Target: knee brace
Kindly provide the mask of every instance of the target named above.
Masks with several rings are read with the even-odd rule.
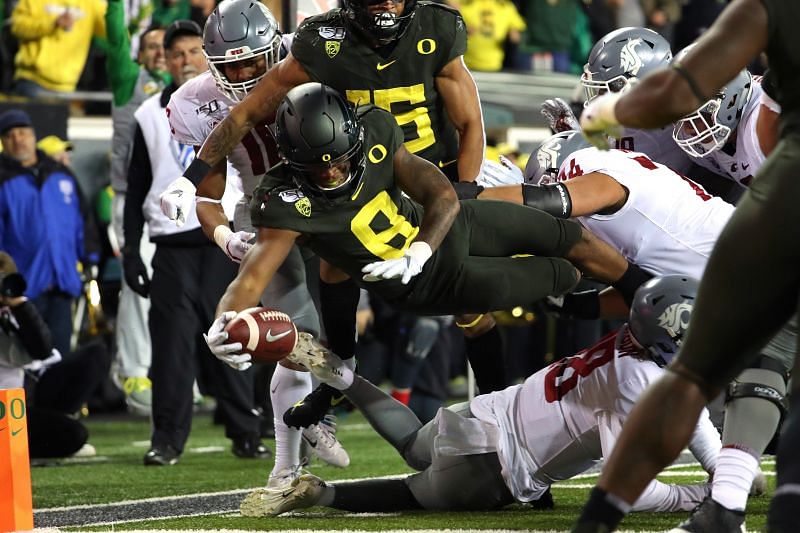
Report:
[[[762,354],[750,368],[764,370],[780,375],[774,379],[769,379],[770,383],[762,383],[766,380],[750,381],[743,381],[735,380],[729,386],[726,393],[726,404],[737,398],[758,398],[766,400],[774,404],[780,410],[781,420],[785,417],[788,410],[788,402],[786,398],[786,383],[787,369],[778,361]],[[747,378],[748,370],[744,370],[741,377]]]

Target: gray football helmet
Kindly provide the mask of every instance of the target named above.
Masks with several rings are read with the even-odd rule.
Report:
[[[267,7],[259,1],[247,0],[223,0],[209,16],[205,24],[203,37],[204,43],[203,49],[211,72],[219,88],[234,100],[239,102],[247,94],[279,59],[281,43],[281,34],[277,21]],[[249,80],[238,82],[228,80],[223,69],[223,65],[257,57],[263,55],[266,60],[266,69]]]
[[[573,153],[581,149],[591,147],[591,145],[579,131],[565,131],[554,135],[542,142],[531,154],[526,165],[524,172],[525,181],[529,183],[544,185],[562,181],[567,178],[560,176],[559,170],[563,162]]]
[[[681,275],[666,275],[653,278],[638,288],[632,302],[628,324],[634,341],[648,352],[652,359],[660,366],[668,365],[676,355],[688,327],[699,285],[696,279]]]
[[[672,58],[671,48],[667,40],[653,30],[639,27],[628,27],[618,29],[607,34],[595,44],[590,53],[581,78],[581,82],[584,88],[587,103],[597,96],[606,92],[619,92],[627,90],[631,85],[650,72],[669,64]]]
[[[676,122],[673,131],[673,138],[680,147],[689,155],[696,158],[701,158],[712,153],[725,145],[733,131],[737,128],[743,112],[752,95],[752,76],[747,69],[744,69],[712,98],[694,112]],[[676,61],[680,61],[694,45],[690,45],[676,55]]]

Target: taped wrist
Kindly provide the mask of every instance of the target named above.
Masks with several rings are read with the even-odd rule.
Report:
[[[636,289],[644,283],[651,279],[653,275],[643,270],[639,266],[629,262],[627,269],[623,276],[611,284],[620,292],[628,306],[631,306]]]
[[[216,227],[214,231],[213,236],[215,242],[224,252],[228,253],[226,246],[228,237],[233,233],[231,229],[227,226],[221,224]]]
[[[197,186],[207,174],[211,172],[212,166],[196,157],[184,171],[183,176]]]
[[[459,200],[475,199],[485,188],[474,181],[459,181],[452,184],[457,194]]]
[[[537,185],[525,184],[522,185],[522,195],[524,205],[535,208],[548,213],[557,218],[568,218],[571,216],[572,204],[569,192],[564,183],[556,183],[541,186]]]

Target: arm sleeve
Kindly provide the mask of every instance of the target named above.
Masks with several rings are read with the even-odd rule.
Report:
[[[710,420],[708,410],[704,408],[701,414],[697,425],[689,445],[689,449],[693,455],[698,461],[706,472],[710,473],[714,472],[721,447],[720,435]]]
[[[33,359],[44,359],[51,355],[53,347],[51,332],[41,316],[36,309],[32,302],[27,301],[18,306],[10,308],[11,312],[18,324],[19,328],[15,334],[28,354]]]
[[[11,30],[14,36],[21,41],[28,41],[37,39],[53,33],[57,31],[55,25],[56,16],[46,13],[43,8],[44,4],[39,4],[31,0],[20,0],[19,4],[15,8],[11,17]]]
[[[108,45],[106,60],[106,68],[108,73],[110,87],[112,91],[114,105],[120,107],[125,105],[132,97],[138,77],[140,66],[131,59],[131,50],[130,41],[124,19],[124,7],[121,0],[110,0],[105,16]]]
[[[144,222],[143,205],[152,183],[152,171],[148,152],[141,128],[137,123],[130,163],[128,171],[128,188],[125,202],[123,223],[124,239],[127,247],[138,250],[143,231]]]

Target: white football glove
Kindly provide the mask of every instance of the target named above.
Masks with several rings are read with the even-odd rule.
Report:
[[[63,360],[60,352],[57,349],[53,348],[50,356],[42,360],[36,359],[22,366],[23,369],[38,378],[50,367],[57,364]]]
[[[233,368],[237,370],[243,371],[252,366],[250,354],[241,353],[243,347],[240,342],[232,343],[225,343],[228,339],[228,333],[224,331],[226,324],[238,314],[234,311],[226,311],[214,320],[207,333],[203,336],[211,352],[219,359]]]
[[[418,241],[411,244],[406,251],[403,257],[370,263],[362,268],[363,280],[368,282],[400,278],[403,285],[408,284],[412,277],[416,276],[421,272],[426,261],[431,257],[433,252],[428,244],[422,241]]]
[[[215,228],[214,235],[214,240],[233,262],[240,263],[247,252],[253,245],[250,241],[255,237],[255,233],[243,231],[234,232],[224,225],[220,225]]]
[[[546,100],[541,105],[541,114],[545,117],[547,122],[551,129],[557,133],[573,130],[580,130],[581,127],[570,106],[566,101],[560,98],[555,98]]]
[[[178,227],[183,226],[192,210],[194,208],[196,188],[192,182],[182,176],[169,184],[165,190],[160,196],[160,204],[163,214],[175,222]]]
[[[499,155],[500,163],[488,159],[484,161],[481,171],[476,180],[479,185],[485,188],[507,185],[518,185],[524,183],[524,177],[522,172],[514,163],[504,156]]]
[[[622,93],[607,93],[592,100],[581,115],[580,124],[584,137],[593,145],[599,149],[604,150],[609,149],[608,136],[620,138],[622,134],[622,127],[619,123],[616,117],[614,108]]]

